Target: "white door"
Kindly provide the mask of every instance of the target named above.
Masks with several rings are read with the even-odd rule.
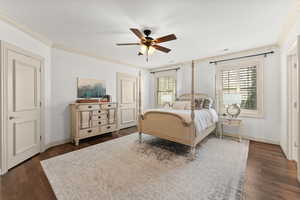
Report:
[[[7,165],[8,169],[14,166],[40,152],[40,79],[41,61],[28,55],[24,54],[24,52],[20,53],[15,49],[6,49],[6,64],[4,67],[7,74],[7,114],[8,118],[7,127]]]
[[[289,139],[290,145],[291,159],[297,161],[298,161],[298,145],[299,147],[298,140],[299,131],[298,133],[299,127],[299,95],[298,88],[299,90],[298,83],[298,67],[297,56],[298,55],[294,54],[288,57],[289,78],[289,91],[288,89],[289,95],[289,134],[290,138]]]
[[[137,77],[135,76],[125,74],[121,73],[117,73],[117,79],[118,95],[119,111],[119,127],[120,129],[129,127],[134,126],[137,124]]]

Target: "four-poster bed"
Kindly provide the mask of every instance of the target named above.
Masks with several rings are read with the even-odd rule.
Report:
[[[189,108],[188,110],[180,110],[158,109],[149,109],[142,113],[141,110],[141,89],[139,86],[139,116],[138,120],[139,136],[139,141],[142,142],[142,133],[152,135],[160,138],[187,145],[191,147],[191,154],[193,158],[195,155],[195,148],[197,144],[213,131],[215,130],[216,126],[216,121],[208,119],[214,115],[217,117],[216,113],[212,113],[210,109],[196,110],[196,124],[195,121],[195,99],[204,98],[208,98],[208,96],[204,94],[195,94],[194,89],[194,73],[195,69],[194,62],[192,62],[192,71],[191,94],[185,94],[180,96],[178,100],[185,101],[190,101]],[[200,120],[202,120],[202,124],[205,124],[202,129],[200,128],[201,124]],[[141,80],[141,74],[139,74],[139,83]],[[200,119],[202,116],[206,117],[204,120]],[[214,121],[210,123],[205,123],[209,121]]]

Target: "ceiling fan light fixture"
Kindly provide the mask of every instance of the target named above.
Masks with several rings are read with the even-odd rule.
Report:
[[[147,29],[143,31],[145,33],[144,34],[139,30],[135,28],[130,28],[130,31],[136,35],[139,38],[140,42],[138,43],[117,43],[118,46],[133,45],[141,45],[140,50],[138,53],[138,55],[144,55],[146,56],[146,60],[148,63],[148,55],[150,55],[152,54],[157,50],[161,52],[168,53],[172,50],[170,49],[157,44],[170,41],[175,40],[178,38],[173,34],[166,35],[162,37],[160,37],[155,39],[149,36],[151,34],[151,30]]]
[[[144,54],[148,51],[148,47],[147,46],[142,44],[140,50],[141,53]]]
[[[155,50],[155,48],[151,46],[150,45],[148,52],[149,55],[153,54]]]

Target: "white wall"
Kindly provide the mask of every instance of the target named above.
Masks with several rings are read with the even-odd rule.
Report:
[[[44,91],[45,93],[45,100],[44,104],[45,108],[45,119],[47,122],[50,118],[49,106],[50,104],[50,81],[51,75],[50,71],[51,61],[51,48],[43,43],[34,39],[34,38],[5,22],[0,20],[0,40],[6,42],[7,42],[25,50],[29,51],[35,54],[39,55],[45,59],[45,64],[44,64],[46,76],[45,79]],[[50,140],[49,136],[51,132],[50,127],[48,123],[46,123],[45,126],[45,141],[47,144]],[[1,163],[1,158],[0,161]]]
[[[136,75],[138,75],[138,69],[118,64],[110,63],[96,59],[67,52],[62,50],[54,49],[25,33],[12,25],[0,20],[0,40],[14,45],[25,50],[41,56],[45,61],[44,65],[45,67],[45,86],[44,84],[45,100],[44,104],[45,110],[45,129],[43,133],[45,137],[44,140],[46,147],[61,143],[70,139],[70,121],[68,105],[76,99],[76,88],[77,86],[76,77],[94,78],[106,81],[107,89],[107,93],[112,95],[113,100],[116,101],[116,73],[121,72]],[[142,70],[142,76],[143,80],[142,87],[145,88],[142,96],[144,109],[148,107],[150,97],[147,89],[150,83],[148,71]]]
[[[282,101],[281,108],[282,112],[281,123],[282,123],[281,136],[280,143],[281,147],[288,158],[290,159],[289,156],[287,148],[287,111],[288,113],[287,104],[287,56],[289,51],[292,46],[297,40],[297,38],[300,34],[300,20],[297,20],[287,36],[280,50],[281,52],[281,74],[282,78],[281,87],[281,103]],[[298,18],[296,19],[300,19],[300,14],[298,14]]]
[[[267,51],[274,50],[275,54],[268,55],[268,57],[264,58],[264,64],[263,68],[264,72],[263,84],[264,110],[264,118],[243,118],[244,124],[244,128],[241,135],[262,141],[279,144],[280,139],[281,121],[281,111],[280,107],[281,103],[281,90],[280,83],[281,79],[280,62],[280,53],[278,48],[265,48],[263,49],[232,55],[229,57],[235,57],[263,52]],[[195,91],[200,93],[204,93],[214,98],[215,98],[215,74],[217,65],[209,64],[210,60],[206,60],[195,63],[196,78]],[[191,63],[188,63],[181,66],[181,68],[178,72],[177,79],[178,95],[191,92]],[[227,57],[222,57],[223,59]]]
[[[116,102],[116,73],[119,72],[138,75],[138,69],[118,64],[110,63],[96,59],[72,53],[57,49],[53,49],[52,54],[52,65],[51,96],[52,101],[51,108],[52,111],[51,116],[51,123],[52,127],[51,138],[51,143],[59,143],[62,141],[70,139],[70,115],[69,104],[75,101],[77,97],[77,78],[92,78],[100,80],[105,80],[108,94],[112,95],[112,100]],[[143,71],[143,85],[146,89],[149,83],[147,74],[150,73]],[[148,107],[148,92],[144,92],[144,106]]]

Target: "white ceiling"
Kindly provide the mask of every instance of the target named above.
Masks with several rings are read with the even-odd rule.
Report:
[[[294,0],[174,0],[58,0],[0,0],[0,10],[18,22],[47,37],[55,43],[72,48],[143,67],[155,67],[223,53],[223,49],[228,48],[232,52],[272,44],[277,42],[283,27],[286,22],[288,13]],[[139,48],[135,46],[127,47],[117,47],[114,43],[131,42],[139,41],[128,28],[137,28],[141,29],[148,27],[153,30],[153,38],[173,33],[177,35],[177,40],[161,44],[173,50],[168,54],[155,51],[147,64],[144,56],[136,56]]]

